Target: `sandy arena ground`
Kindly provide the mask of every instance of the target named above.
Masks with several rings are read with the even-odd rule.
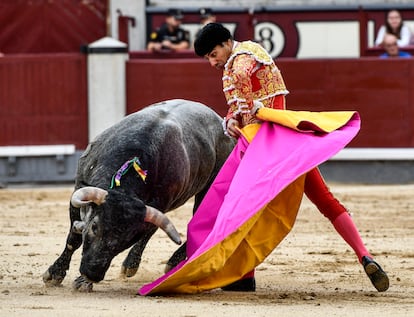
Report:
[[[121,254],[114,259],[104,281],[95,285],[92,293],[80,293],[72,291],[71,284],[78,275],[81,251],[76,252],[69,271],[61,287],[45,287],[41,276],[63,250],[69,225],[68,214],[68,203],[73,188],[67,185],[51,186],[24,186],[0,189],[0,221],[1,225],[0,242],[0,316],[166,316],[170,317],[221,316],[231,317],[256,316],[414,316],[414,185],[390,186],[371,186],[331,184],[331,189],[350,210],[368,247],[389,275],[391,286],[387,292],[379,293],[373,288],[353,252],[336,233],[328,221],[305,199],[293,230],[277,249],[256,269],[257,291],[253,293],[227,292],[216,290],[195,295],[177,295],[165,297],[143,297],[136,295],[138,287],[162,275],[165,261],[176,247],[162,232],[156,232],[144,253],[144,258],[136,276],[126,280],[119,277],[121,263],[127,253]],[[191,201],[181,208],[170,213],[170,217],[185,239],[186,227],[191,211]]]

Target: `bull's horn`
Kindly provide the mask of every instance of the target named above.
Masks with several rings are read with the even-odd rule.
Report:
[[[176,244],[180,244],[182,243],[179,234],[174,226],[167,216],[165,215],[160,211],[152,207],[148,206],[147,206],[145,218],[144,220],[153,224],[165,231],[172,241],[173,240]]]
[[[97,187],[82,187],[75,191],[72,195],[71,199],[71,203],[74,207],[78,208],[91,202],[93,202],[98,205],[102,204],[104,202],[106,197],[108,193],[107,191]]]

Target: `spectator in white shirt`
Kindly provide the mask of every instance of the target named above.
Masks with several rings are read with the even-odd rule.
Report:
[[[393,34],[398,38],[397,43],[398,47],[404,47],[409,45],[411,37],[411,32],[408,26],[404,24],[403,20],[399,11],[397,10],[391,10],[387,13],[387,17],[385,25],[381,26],[378,32],[377,37],[375,43],[376,46],[381,46],[383,42],[385,34]]]

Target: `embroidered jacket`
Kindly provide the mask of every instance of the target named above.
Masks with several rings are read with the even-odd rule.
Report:
[[[281,109],[285,109],[285,100],[284,96],[288,93],[283,79],[279,70],[271,57],[262,46],[251,41],[237,43],[224,68],[223,75],[223,90],[229,107],[224,124],[226,125],[228,119],[233,118],[239,121],[242,127],[248,124],[258,122],[254,115],[251,111],[254,105],[260,102],[266,107]]]

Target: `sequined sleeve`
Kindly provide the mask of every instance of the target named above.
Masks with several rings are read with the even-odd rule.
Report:
[[[256,69],[258,64],[252,55],[242,54],[234,58],[231,68],[226,72],[223,78],[224,91],[229,107],[226,119],[233,118],[240,120],[242,115],[250,112],[253,105],[252,86],[251,76]]]

